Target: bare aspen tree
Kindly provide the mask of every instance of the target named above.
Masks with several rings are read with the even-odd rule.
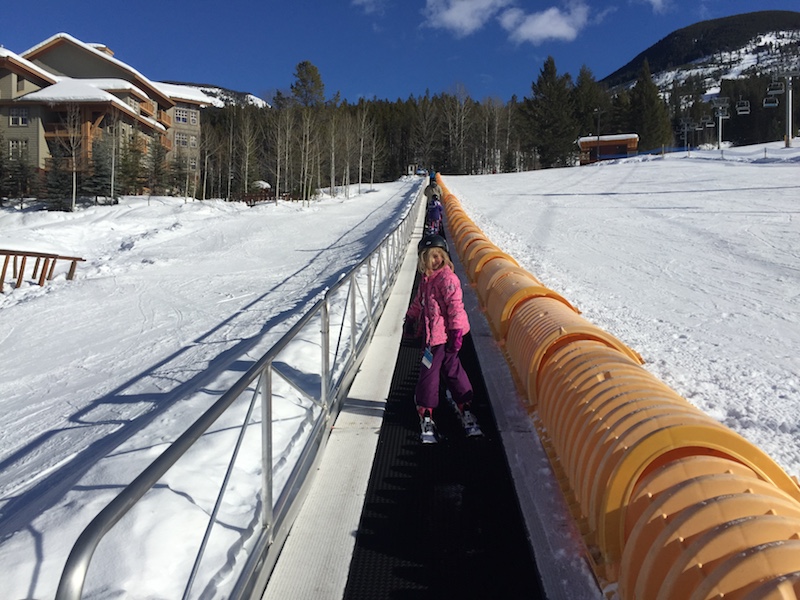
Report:
[[[456,171],[465,172],[467,168],[466,151],[467,128],[472,104],[465,87],[461,84],[457,84],[454,93],[444,96],[444,110],[448,136],[452,153],[456,159]]]
[[[364,158],[365,144],[369,134],[370,126],[368,106],[362,99],[359,103],[356,117],[357,121],[359,150],[358,165],[358,193],[361,194],[361,186],[363,179]]]
[[[64,135],[58,135],[58,143],[67,151],[71,159],[72,185],[71,210],[75,210],[77,197],[77,175],[79,168],[79,162],[83,141],[83,134],[82,129],[83,121],[81,108],[79,104],[74,102],[70,102],[62,106],[59,113],[64,129]]]
[[[416,158],[422,165],[429,166],[433,159],[435,141],[440,133],[441,124],[435,104],[426,90],[426,95],[417,99],[415,106],[415,119],[412,132],[413,146]]]
[[[336,156],[337,134],[338,117],[339,109],[334,107],[329,110],[328,126],[329,146],[330,187],[330,197],[336,197]]]
[[[250,177],[251,169],[255,160],[256,152],[261,140],[261,132],[258,126],[256,111],[255,107],[248,106],[242,109],[237,129],[242,162],[241,166],[243,179],[244,193],[248,192],[251,184]]]

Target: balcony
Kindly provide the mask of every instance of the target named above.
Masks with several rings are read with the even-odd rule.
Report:
[[[140,110],[142,114],[151,117],[155,115],[156,111],[156,107],[155,102],[149,100],[145,100],[140,103]]]
[[[170,115],[165,111],[159,110],[158,113],[158,121],[166,127],[172,127],[172,119]]]

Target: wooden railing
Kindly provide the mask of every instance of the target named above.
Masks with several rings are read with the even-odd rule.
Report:
[[[73,280],[77,262],[85,262],[83,258],[50,253],[46,253],[16,250],[0,249],[0,255],[5,255],[5,257],[0,275],[0,293],[3,293],[3,287],[10,263],[16,288],[20,287],[24,279],[26,266],[29,258],[35,259],[32,277],[40,286],[44,285],[45,281],[53,278],[57,260],[70,261],[70,265],[67,275],[67,280]]]

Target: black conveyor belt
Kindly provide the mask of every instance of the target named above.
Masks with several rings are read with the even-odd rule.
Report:
[[[466,438],[449,406],[443,400],[433,417],[445,438],[437,444],[420,444],[419,426],[413,400],[421,350],[405,342],[401,344],[369,482],[344,596],[345,600],[407,599],[534,599],[544,597],[502,447],[495,426],[471,336],[467,335],[460,355],[476,393],[473,408],[486,435],[480,438]]]

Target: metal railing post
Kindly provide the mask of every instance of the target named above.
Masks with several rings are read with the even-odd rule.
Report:
[[[321,358],[321,403],[325,408],[326,411],[330,411],[329,400],[329,395],[331,388],[330,347],[330,320],[329,293],[326,294],[321,307],[321,349],[322,353]]]
[[[272,429],[272,360],[266,366],[263,373],[261,383],[262,409],[262,498],[261,523],[263,529],[268,529],[271,542],[274,519],[273,508],[273,473],[272,464],[273,460],[272,445],[273,440]]]

